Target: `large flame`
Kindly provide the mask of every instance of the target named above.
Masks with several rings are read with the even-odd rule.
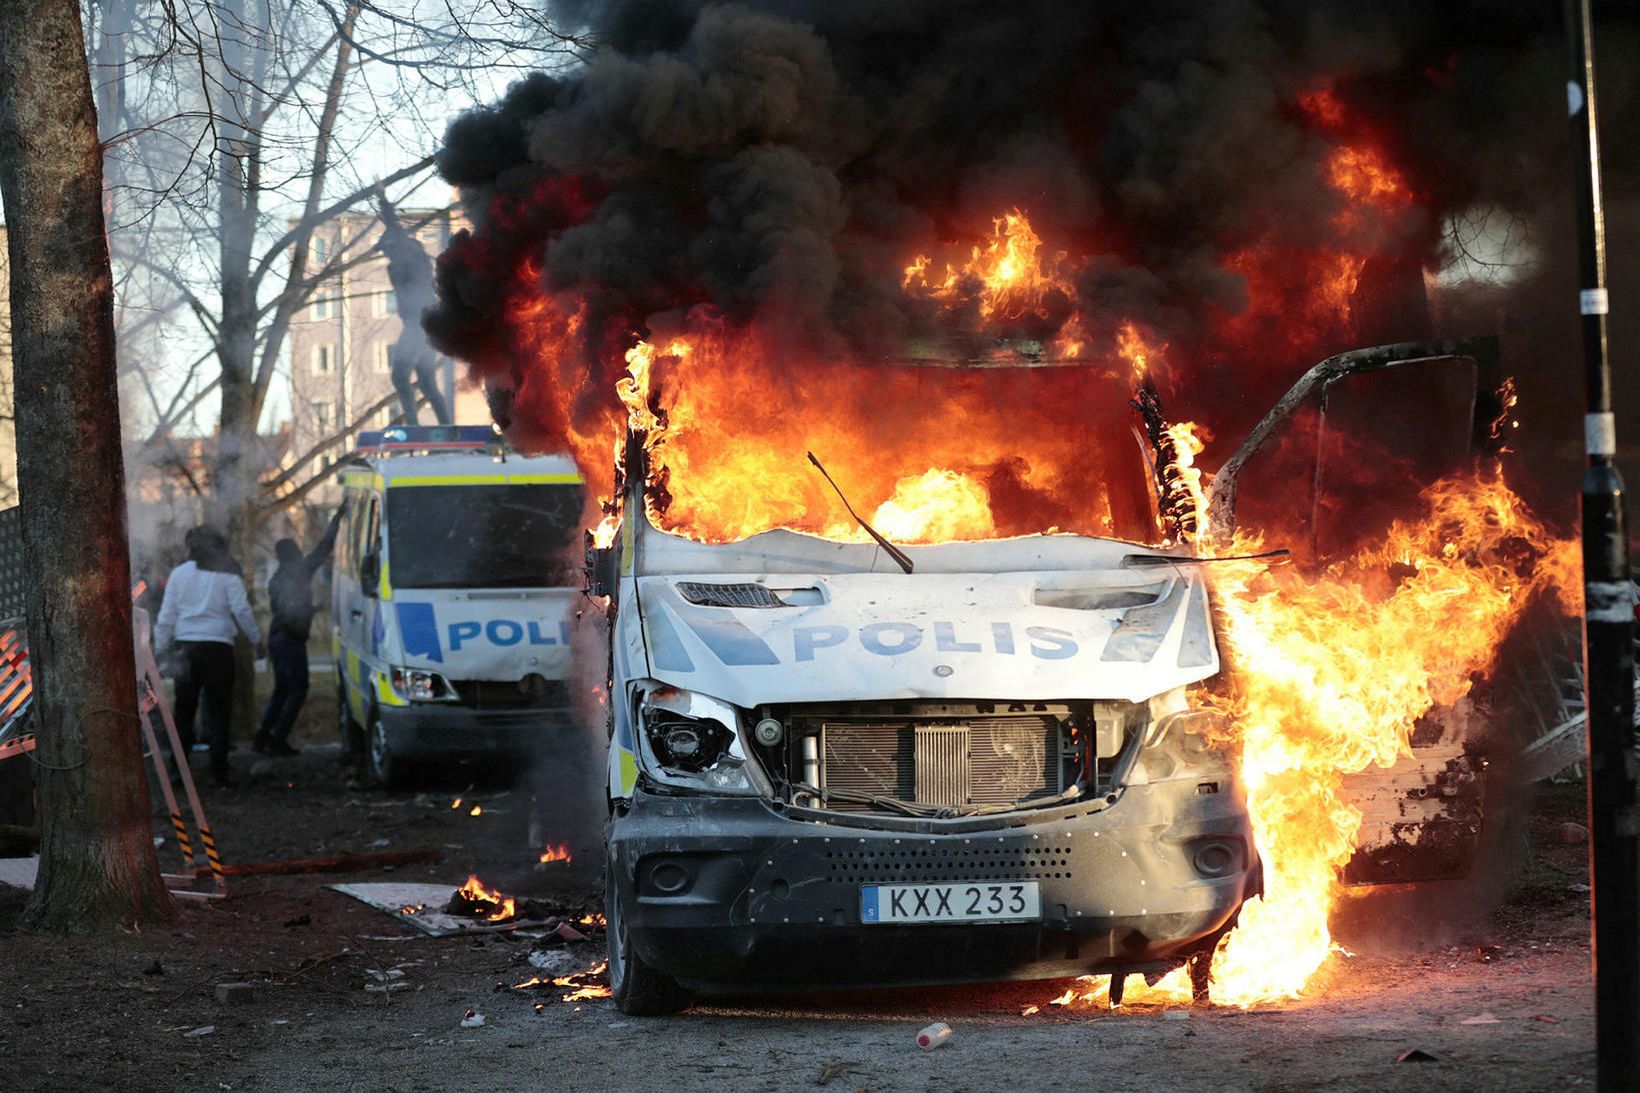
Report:
[[[1329,914],[1338,894],[1337,870],[1351,855],[1362,815],[1339,795],[1344,775],[1391,764],[1409,752],[1410,733],[1420,716],[1467,696],[1477,675],[1486,671],[1511,624],[1535,595],[1556,594],[1567,612],[1575,607],[1565,596],[1579,584],[1576,543],[1555,537],[1529,513],[1496,469],[1442,480],[1422,493],[1423,512],[1394,523],[1380,542],[1312,577],[1292,568],[1229,563],[1215,567],[1215,582],[1225,630],[1242,777],[1265,874],[1265,895],[1243,907],[1239,927],[1221,943],[1213,968],[1212,997],[1217,1003],[1244,1005],[1297,996],[1330,953]],[[1151,987],[1136,986],[1127,1001],[1188,1002],[1191,984],[1182,970]],[[1102,1004],[1109,1000],[1106,983],[1088,978],[1052,1004]],[[1262,546],[1254,536],[1233,543],[1238,553]]]

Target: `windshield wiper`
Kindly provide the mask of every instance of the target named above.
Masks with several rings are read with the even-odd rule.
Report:
[[[903,570],[908,575],[913,572],[913,564],[910,558],[878,532],[865,520],[855,512],[846,497],[813,453],[807,452],[807,457],[826,479],[842,501],[849,514]]]
[[[1261,553],[1237,556],[1200,557],[1151,554],[1128,554],[1123,556],[1119,563],[1122,568],[1241,561],[1288,559],[1292,553],[1286,547]]]

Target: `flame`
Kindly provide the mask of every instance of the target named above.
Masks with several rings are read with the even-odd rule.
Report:
[[[585,971],[558,977],[548,978],[534,977],[514,985],[515,991],[540,987],[575,988],[561,997],[561,1001],[568,1003],[611,997],[611,991],[607,984],[607,959]]]
[[[996,532],[991,514],[989,493],[983,485],[968,475],[934,467],[920,476],[907,476],[896,483],[893,494],[877,508],[870,523],[891,542],[936,542],[967,538],[993,538]],[[851,527],[829,529],[828,536],[835,538],[858,538],[865,533]]]
[[[910,543],[1027,534],[1051,527],[1130,538],[1145,534],[1134,516],[1149,502],[1120,492],[1124,482],[1140,482],[1143,472],[1128,434],[1126,361],[1101,368],[967,370],[818,363],[776,386],[768,383],[769,361],[781,352],[750,331],[733,330],[709,316],[695,316],[694,329],[658,344],[641,341],[627,353],[627,371],[620,384],[623,413],[610,424],[613,436],[634,425],[653,466],[645,506],[652,525],[703,541],[732,541],[778,526],[851,541],[866,538],[805,456],[813,450],[861,514],[880,512],[889,539]],[[576,452],[589,480],[612,488],[608,439],[587,437]],[[905,407],[889,427],[861,428],[861,422],[885,406]],[[594,541],[611,543],[620,515],[612,505]],[[1088,476],[1089,466],[1133,467],[1133,475]]]
[[[1141,380],[1149,373],[1151,359],[1160,357],[1167,348],[1165,343],[1158,345],[1152,344],[1140,331],[1136,324],[1130,321],[1121,324],[1117,331],[1117,350],[1120,357],[1131,365],[1135,380]]]
[[[1505,378],[1497,394],[1500,410],[1495,419],[1491,422],[1489,433],[1491,439],[1496,440],[1501,438],[1505,429],[1519,428],[1519,420],[1512,417],[1519,400],[1518,393],[1514,379],[1510,376]]]
[[[548,845],[539,856],[538,863],[571,862],[574,858],[566,843],[561,843],[554,845]]]
[[[474,804],[469,812],[469,816],[476,817],[482,815],[483,810],[481,805]]]
[[[1393,763],[1407,753],[1413,724],[1432,709],[1460,701],[1488,666],[1513,621],[1536,595],[1555,595],[1570,613],[1579,579],[1577,543],[1554,537],[1526,508],[1496,469],[1441,480],[1422,493],[1423,513],[1394,523],[1382,541],[1312,577],[1295,569],[1230,563],[1215,567],[1218,602],[1226,627],[1242,778],[1265,873],[1265,895],[1244,907],[1238,928],[1223,941],[1213,960],[1213,1002],[1244,1006],[1298,996],[1333,948],[1327,920],[1338,893],[1337,869],[1349,858],[1363,816],[1339,796],[1343,775]],[[1124,996],[1128,1002],[1189,1002],[1190,978],[1182,968],[1152,986],[1136,983]],[[1109,998],[1106,978],[1086,977],[1050,1004],[1106,1004]],[[1233,544],[1238,551],[1257,550],[1263,543],[1246,535]],[[1397,582],[1387,572],[1411,560],[1412,572]]]
[[[456,810],[460,808],[463,799],[461,797],[457,797],[452,802],[450,806],[451,810]]]
[[[466,882],[458,889],[457,893],[476,905],[481,912],[485,911],[485,904],[490,905],[492,909],[483,915],[484,921],[499,922],[509,920],[517,915],[515,899],[487,886],[474,874],[470,874]]]
[[[946,263],[943,275],[935,279],[930,273],[932,260],[920,254],[905,269],[901,284],[908,295],[934,299],[949,309],[975,300],[981,320],[992,321],[1050,317],[1047,301],[1052,292],[1071,299],[1075,291],[1068,279],[1067,253],[1040,254],[1042,243],[1024,212],[1016,208],[993,220],[991,236],[983,243],[973,246],[968,261],[958,268]]]

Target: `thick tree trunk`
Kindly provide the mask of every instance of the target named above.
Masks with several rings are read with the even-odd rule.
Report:
[[[101,161],[78,6],[73,0],[0,0],[0,182],[8,223],[24,557],[31,576],[27,603],[37,718],[42,840],[39,879],[26,913],[30,923],[56,930],[85,929],[170,915],[175,907],[160,879],[151,838],[149,800],[139,741],[109,257],[103,214]]]

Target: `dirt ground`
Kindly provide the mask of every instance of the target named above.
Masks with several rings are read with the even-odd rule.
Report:
[[[140,933],[93,940],[34,935],[17,927],[25,893],[0,885],[0,1089],[443,1089],[464,1088],[583,1090],[652,1088],[903,1090],[1078,1089],[1400,1089],[1416,1083],[1456,1090],[1555,1089],[1593,1084],[1593,1042],[1583,845],[1563,842],[1561,824],[1582,818],[1581,787],[1552,787],[1541,795],[1532,822],[1533,859],[1509,900],[1477,927],[1452,935],[1430,910],[1398,911],[1397,950],[1356,930],[1304,999],[1256,1008],[1066,1010],[1045,1004],[1069,984],[1055,981],[958,988],[711,999],[672,1019],[625,1019],[607,999],[562,1002],[563,990],[513,989],[538,973],[527,961],[533,942],[509,934],[434,939],[323,886],[343,881],[459,881],[473,870],[504,890],[547,898],[569,910],[594,909],[599,882],[592,865],[536,865],[530,788],[499,773],[460,769],[393,795],[350,786],[331,746],[330,711],[318,693],[296,741],[311,745],[302,757],[272,761],[236,752],[239,788],[205,792],[210,819],[229,863],[400,850],[438,850],[442,861],[348,874],[237,878],[224,902],[185,906],[176,922]],[[915,1031],[936,1019],[955,1029],[945,1048],[924,1053],[914,1045]],[[213,996],[219,982],[255,983],[254,1002],[226,1006]],[[597,940],[565,944],[566,959],[585,969],[602,957]],[[460,1027],[469,1009],[485,1017],[482,1027]],[[580,834],[579,861],[599,860]],[[1413,1048],[1434,1060],[1397,1062]]]

